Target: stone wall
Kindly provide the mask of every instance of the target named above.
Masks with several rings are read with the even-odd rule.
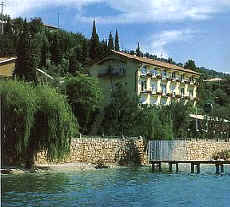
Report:
[[[213,154],[219,152],[223,150],[230,150],[230,142],[225,142],[224,140],[220,140],[218,141],[214,139],[215,140],[195,140],[187,141],[185,145],[186,153],[186,159],[189,160],[208,160],[212,159]]]
[[[126,139],[95,138],[78,138],[72,140],[71,147],[71,151],[70,155],[66,159],[60,162],[81,162],[92,163],[97,164],[98,162],[102,162],[106,164],[110,164],[115,163],[123,165],[127,165],[130,163],[135,163],[147,166],[148,162],[149,150],[145,150],[144,140],[142,138]],[[175,140],[169,141],[164,140],[164,146],[168,142],[167,151],[169,146],[173,147],[168,154],[170,153],[169,160],[208,160],[212,159],[212,155],[217,152],[219,152],[226,149],[230,149],[230,142],[211,140],[197,140]],[[38,154],[36,164],[47,164],[44,152]],[[161,147],[161,151],[166,147]]]
[[[100,138],[79,138],[75,139],[72,139],[70,156],[61,162],[79,162],[96,163],[100,162],[107,163],[117,163],[125,165],[129,164],[130,162],[144,165],[147,164],[147,156],[144,149],[145,148],[143,139],[141,138],[120,139]],[[47,164],[44,152],[43,153],[39,153],[36,160],[36,164]]]

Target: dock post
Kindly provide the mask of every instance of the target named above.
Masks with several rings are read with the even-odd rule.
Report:
[[[224,166],[225,165],[221,164],[221,173],[224,173]]]
[[[218,164],[216,164],[216,174],[219,174],[219,169],[220,165]]]
[[[163,170],[162,169],[161,167],[161,163],[160,161],[158,167],[159,165],[159,171]]]
[[[172,164],[173,163],[169,162],[169,171],[172,172]]]
[[[176,164],[176,173],[180,172],[179,171],[179,167],[177,162]]]
[[[152,162],[152,172],[155,172],[155,164],[156,163]]]
[[[191,173],[194,173],[194,164],[195,163],[191,162]]]
[[[200,163],[198,163],[197,166],[197,174],[200,174]]]

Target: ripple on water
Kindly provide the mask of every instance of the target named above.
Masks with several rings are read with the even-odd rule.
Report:
[[[228,207],[230,202],[230,177],[228,173],[221,176],[214,175],[215,169],[208,167],[202,167],[200,176],[195,174],[191,175],[188,167],[184,166],[180,167],[182,172],[175,174],[170,174],[166,171],[165,173],[152,173],[149,168],[104,169],[95,171],[47,173],[48,174],[31,174],[2,176],[2,206],[6,207],[15,206],[34,206],[32,207],[43,206],[47,207],[56,206],[66,207],[77,206],[83,207],[94,206],[142,206],[147,207],[149,206],[164,207],[168,206],[173,207],[224,207]],[[228,168],[226,172],[230,172],[230,168]]]

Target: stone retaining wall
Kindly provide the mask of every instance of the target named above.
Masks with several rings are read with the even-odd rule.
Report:
[[[148,165],[148,159],[147,150],[145,150],[144,140],[142,138],[128,139],[120,139],[98,138],[80,138],[72,140],[70,156],[61,162],[77,162],[96,163],[100,162],[107,163],[118,163],[124,165],[131,163],[135,163],[144,165]],[[208,160],[212,159],[213,154],[221,151],[226,149],[230,149],[230,142],[211,140],[176,140],[177,144],[171,144],[173,149],[170,153],[170,159],[175,160]],[[38,154],[36,164],[47,164],[44,152]],[[174,141],[167,141],[170,142],[176,142]]]
[[[98,138],[78,138],[72,140],[71,147],[71,151],[70,156],[62,162],[79,162],[96,163],[100,162],[107,163],[117,163],[125,165],[131,163],[129,162],[140,164],[147,164],[147,156],[144,149],[144,142],[142,138],[120,139]],[[43,153],[39,153],[37,157],[36,164],[47,164],[44,152]]]
[[[186,159],[189,160],[208,160],[212,159],[213,154],[219,152],[223,150],[230,150],[230,141],[226,142],[223,140],[218,141],[216,140],[190,140],[192,141],[187,141],[185,146],[186,152]]]

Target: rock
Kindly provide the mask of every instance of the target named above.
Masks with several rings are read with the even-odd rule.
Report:
[[[11,170],[9,169],[0,169],[1,174],[10,174],[11,172]]]

